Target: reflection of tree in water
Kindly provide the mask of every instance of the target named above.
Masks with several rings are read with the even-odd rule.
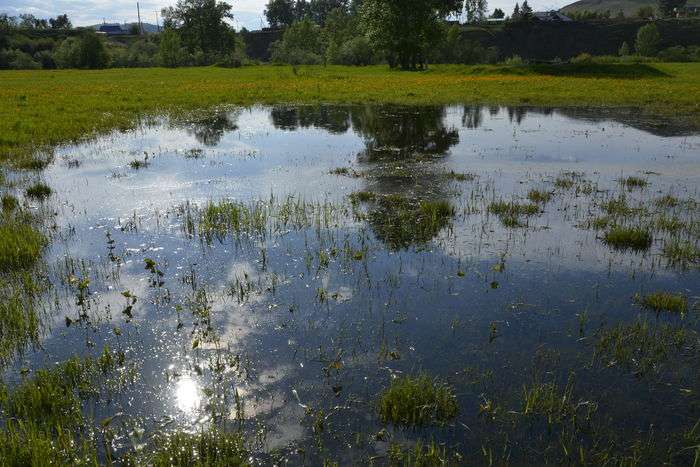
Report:
[[[193,135],[198,142],[211,147],[218,145],[225,133],[237,130],[238,128],[237,122],[238,112],[226,112],[207,115],[197,119],[188,121],[184,126],[187,132]]]
[[[462,122],[462,126],[471,129],[477,129],[481,126],[482,122],[482,106],[478,105],[465,105],[463,108]],[[496,113],[499,111],[497,109]]]
[[[366,209],[366,219],[378,237],[391,249],[407,248],[412,245],[427,243],[449,224],[454,214],[454,210],[447,199],[447,183],[450,176],[440,167],[436,167],[436,161],[446,156],[450,148],[459,142],[458,130],[444,126],[445,109],[441,107],[399,107],[395,106],[377,107],[364,106],[352,109],[352,122],[354,130],[365,139],[365,149],[358,154],[358,159],[367,166],[363,172],[368,181],[369,194],[354,199]]]
[[[314,127],[324,129],[335,134],[341,134],[347,132],[350,127],[350,108],[337,106],[276,106],[271,111],[271,117],[273,125],[277,128],[287,130],[296,130],[299,128],[309,128]]]
[[[450,148],[459,142],[459,135],[456,129],[444,126],[445,111],[444,107],[410,107],[396,106],[374,107],[366,106],[353,109],[352,116],[353,129],[365,139],[365,151],[358,156],[362,162],[371,162],[383,159],[392,160],[402,159],[409,160],[417,160],[432,156],[444,156]]]

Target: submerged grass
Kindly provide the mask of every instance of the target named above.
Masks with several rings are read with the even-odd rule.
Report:
[[[381,394],[379,402],[379,415],[382,422],[402,426],[420,426],[434,424],[444,424],[455,417],[458,411],[457,401],[452,389],[446,384],[425,374],[421,374],[414,377],[410,376],[404,376],[392,380],[390,386]]]
[[[541,208],[536,204],[521,204],[514,201],[506,201],[500,200],[489,203],[488,211],[496,215],[505,227],[514,228],[524,226],[520,219],[523,217],[527,217],[539,214]]]
[[[531,202],[539,204],[545,204],[551,200],[552,194],[549,192],[542,190],[535,189],[531,189],[528,193],[527,197]]]
[[[634,298],[641,306],[647,309],[659,312],[661,311],[665,311],[677,313],[685,313],[688,305],[687,298],[682,294],[676,294],[664,291],[660,291],[640,296],[642,295],[638,295]]]
[[[696,265],[700,264],[700,248],[693,242],[676,238],[670,238],[664,242],[662,254],[670,264],[684,267],[688,267],[692,265]]]
[[[685,328],[673,326],[665,323],[651,324],[646,320],[639,319],[630,324],[620,323],[612,327],[601,331],[595,345],[594,359],[601,360],[607,366],[622,366],[642,375],[659,371],[662,364],[671,359],[677,359],[679,354],[697,348],[697,337],[694,332]]]
[[[634,76],[634,69],[624,65],[609,65],[622,71],[618,74],[597,76],[577,74],[576,69],[564,74],[523,66],[476,66],[434,65],[424,73],[404,73],[389,70],[386,66],[358,67],[330,66],[277,67],[255,66],[230,69],[211,67],[169,69],[151,68],[144,69],[4,71],[0,78],[0,160],[12,160],[18,166],[29,166],[34,151],[111,130],[132,127],[142,116],[166,113],[176,114],[217,105],[293,102],[298,103],[363,103],[444,104],[460,102],[484,102],[497,104],[634,106],[670,115],[687,114],[700,122],[700,112],[695,93],[700,64],[696,63],[644,65],[655,72],[655,76]]]
[[[424,467],[447,466],[454,466],[461,465],[463,460],[459,454],[449,452],[446,447],[435,442],[425,443],[420,440],[410,447],[405,447],[398,443],[391,443],[388,450],[388,465],[392,467]]]

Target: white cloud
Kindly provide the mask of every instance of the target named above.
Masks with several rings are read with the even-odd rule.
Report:
[[[0,11],[15,16],[21,13],[31,13],[38,17],[52,17],[60,14],[67,13],[75,25],[82,26],[101,23],[103,19],[109,22],[133,22],[137,20],[136,0],[123,1],[99,0],[0,0]],[[264,17],[263,12],[267,0],[228,0],[233,7],[236,28],[244,27],[251,29],[258,29]],[[177,0],[139,0],[142,22],[155,23],[156,12],[162,8],[175,4]],[[536,10],[544,10],[555,9],[572,2],[565,0],[531,0],[530,5]],[[490,12],[497,7],[504,10],[509,15],[516,1],[506,0],[493,0],[488,3]]]

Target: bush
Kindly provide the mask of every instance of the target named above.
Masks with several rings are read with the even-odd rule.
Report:
[[[363,66],[372,64],[376,62],[375,56],[371,46],[366,37],[362,36],[358,36],[346,42],[339,47],[335,53],[332,53],[329,46],[328,61],[332,64]]]
[[[75,68],[79,67],[80,60],[79,41],[77,37],[69,37],[62,42],[57,48],[54,53],[54,60],[58,68],[66,69],[69,68]]]
[[[41,50],[36,53],[34,57],[35,61],[39,63],[43,69],[56,69],[56,64],[54,60],[52,52],[48,50]]]
[[[510,65],[522,65],[526,63],[519,55],[513,55],[505,60],[503,64]]]
[[[660,35],[657,28],[654,24],[648,24],[639,28],[637,35],[635,45],[636,50],[639,55],[651,57],[657,54],[660,41]]]
[[[594,61],[592,55],[588,53],[582,53],[571,59],[571,63],[573,64],[582,65],[588,65],[593,63]]]
[[[9,67],[13,69],[41,69],[41,64],[33,59],[30,55],[20,50],[15,50],[10,52],[9,61]]]

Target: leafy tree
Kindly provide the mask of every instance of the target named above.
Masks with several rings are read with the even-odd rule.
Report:
[[[337,10],[347,12],[349,5],[347,0],[311,0],[309,4],[309,12],[312,19],[319,25],[324,25],[328,16],[332,11]]]
[[[630,49],[628,43],[625,41],[624,41],[621,46],[619,50],[619,56],[629,56],[630,54]]]
[[[516,21],[518,21],[520,18],[520,7],[518,3],[516,1],[513,12],[511,16],[511,20]]]
[[[300,64],[317,64],[323,62],[323,56],[324,46],[320,27],[308,18],[296,22],[286,29],[282,37],[282,39],[272,44],[271,49],[273,62],[279,63]]]
[[[168,67],[176,67],[182,64],[184,60],[184,55],[179,34],[171,28],[166,28],[160,35],[159,56],[161,65]]]
[[[54,59],[58,68],[66,69],[67,68],[79,68],[80,40],[76,37],[68,37],[57,47],[54,53]]]
[[[505,14],[504,11],[499,8],[496,8],[493,13],[492,12],[491,18],[497,19],[501,19],[505,18]]]
[[[403,70],[423,68],[428,50],[435,46],[441,38],[440,20],[451,13],[461,10],[461,4],[459,0],[454,1],[428,0],[364,0],[361,10],[361,21],[367,37],[372,45],[378,50],[384,51],[391,67],[399,65]]]
[[[670,17],[674,15],[676,9],[682,7],[686,4],[686,0],[658,0],[658,7],[659,11],[663,17]]]
[[[107,67],[109,63],[109,57],[102,41],[94,31],[86,31],[80,39],[78,50],[78,67],[90,69],[99,69]]]
[[[17,18],[9,15],[5,13],[0,13],[0,31],[9,31],[17,28],[18,26]]]
[[[72,29],[72,24],[67,14],[62,14],[64,15],[59,15],[55,18],[51,18],[48,20],[50,25],[51,29],[57,30],[61,30]]]
[[[214,0],[178,0],[177,5],[162,10],[165,28],[170,27],[177,30],[185,47],[191,52],[201,51],[205,55],[227,54],[231,52],[235,46],[235,34],[232,28],[226,23],[226,19],[232,19],[231,6],[227,3]]]
[[[646,19],[653,18],[654,16],[654,11],[653,7],[649,6],[643,6],[645,7],[640,7],[637,11],[636,16],[641,19]]]
[[[520,19],[524,21],[528,21],[532,18],[533,12],[532,8],[528,4],[527,0],[525,0],[522,5],[520,9]]]
[[[483,21],[486,16],[487,6],[487,0],[465,0],[464,5],[464,10],[466,13],[468,23],[469,22],[478,22]]]
[[[295,19],[295,6],[293,0],[270,0],[267,5],[264,13],[270,26],[274,27],[287,26],[291,25]]]
[[[638,31],[635,44],[635,47],[638,54],[644,56],[653,56],[658,52],[660,40],[660,35],[656,26],[650,23],[641,27]]]

